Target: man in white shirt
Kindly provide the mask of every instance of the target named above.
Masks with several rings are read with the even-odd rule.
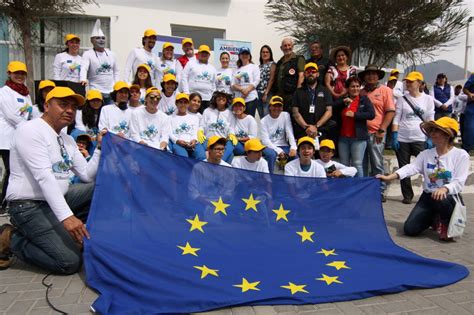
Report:
[[[153,85],[155,86],[161,82],[155,82],[157,74],[157,69],[159,62],[158,56],[153,53],[152,51],[156,43],[157,34],[155,30],[151,29],[146,29],[142,38],[142,43],[143,47],[139,48],[134,48],[129,54],[125,64],[123,80],[131,84],[133,80],[138,67],[141,64],[147,64],[151,69],[150,74]]]
[[[176,59],[176,77],[177,77],[179,81],[177,82],[181,82],[181,77],[183,72],[187,65],[191,64],[191,63],[196,61],[196,56],[195,56],[193,40],[190,38],[184,38],[182,41],[182,49],[184,53],[182,56]],[[180,85],[179,90],[181,92],[183,91],[181,86]]]
[[[266,160],[262,159],[263,151],[265,147],[258,138],[252,138],[245,142],[244,148],[246,155],[242,157],[233,159],[232,164],[233,168],[237,168],[249,170],[266,173],[270,173],[269,172],[268,164]]]
[[[329,139],[321,140],[319,153],[320,157],[316,162],[323,166],[326,172],[327,177],[354,177],[358,170],[354,167],[347,166],[338,162],[332,160],[335,153],[335,145],[333,141]]]
[[[97,136],[98,145],[91,160],[87,162],[80,152],[73,138],[61,130],[73,122],[78,107],[84,103],[84,98],[66,87],[55,87],[47,96],[45,103],[45,111],[42,117],[25,123],[16,130],[13,137],[11,156],[11,174],[6,199],[12,225],[3,225],[0,229],[0,266],[6,269],[9,265],[9,252],[22,260],[54,273],[71,274],[79,270],[82,262],[81,249],[84,237],[90,238],[84,222],[87,218],[93,190],[93,186],[99,162],[102,133]],[[85,184],[69,185],[70,171],[78,176]]]

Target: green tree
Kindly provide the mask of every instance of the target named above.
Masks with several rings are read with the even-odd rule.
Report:
[[[38,28],[36,27],[41,19],[52,17],[63,17],[69,15],[84,13],[83,6],[89,4],[96,4],[95,0],[0,0],[0,15],[7,17],[18,35],[14,40],[23,50],[27,67],[29,72],[27,84],[31,91],[34,84],[33,49],[33,43],[38,37]]]
[[[284,1],[270,1],[266,4],[265,16],[271,23],[275,23],[278,30],[295,38],[297,44],[306,45],[318,38],[325,47],[334,47],[338,45],[346,45],[368,56],[368,62],[383,66],[398,56],[413,64],[425,57],[432,57],[435,51],[446,47],[448,42],[456,38],[459,32],[465,28],[466,19],[469,13],[460,0],[376,0],[288,0]]]

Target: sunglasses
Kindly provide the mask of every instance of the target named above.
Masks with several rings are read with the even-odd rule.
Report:
[[[305,73],[311,74],[315,74],[319,72],[317,70],[309,69],[304,71],[306,72]]]
[[[158,96],[150,96],[148,97],[152,100],[158,100],[162,97]]]

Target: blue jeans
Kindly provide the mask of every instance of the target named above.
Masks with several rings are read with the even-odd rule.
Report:
[[[171,149],[172,152],[177,155],[185,157],[191,157],[199,160],[203,160],[206,158],[204,146],[202,144],[198,143],[196,145],[194,149],[195,150],[190,150],[183,147],[171,141],[170,141],[169,145]]]
[[[53,273],[64,274],[72,274],[78,272],[82,264],[82,255],[79,247],[57,218],[46,201],[40,201],[26,200],[24,201],[11,202],[8,206],[8,210],[11,217],[11,222],[16,228],[11,240],[11,249],[14,255],[27,263],[33,264]],[[66,201],[75,215],[80,219],[86,221],[94,188],[94,183],[71,185],[65,196]]]
[[[261,119],[269,113],[269,107],[268,102],[271,98],[272,97],[271,92],[268,96],[267,94],[267,102],[263,102],[262,100],[263,94],[259,92],[258,93],[257,105],[257,109],[260,119]]]
[[[222,158],[222,160],[228,163],[229,164],[231,164],[234,156],[233,152],[234,148],[234,146],[232,143],[232,141],[228,140],[226,144],[224,154]],[[208,140],[206,139],[202,146],[205,148],[207,148],[207,144]]]
[[[370,134],[367,143],[367,148],[366,153],[364,156],[363,169],[365,174],[369,176],[374,176],[378,174],[385,174],[384,167],[384,162],[383,155],[385,144],[385,136],[380,144],[375,142],[375,134]],[[381,181],[381,192],[384,193],[386,186],[385,182]],[[370,173],[369,170],[369,163],[370,165]]]
[[[367,140],[358,140],[354,138],[342,137],[342,135],[339,139],[338,147],[339,153],[340,162],[347,166],[352,166],[356,168],[357,172],[356,177],[364,177],[363,164],[364,155],[367,147]]]
[[[275,151],[267,147],[263,150],[263,158],[267,161],[270,173],[273,173],[276,157],[277,156]],[[244,144],[243,143],[239,141],[235,147],[233,152],[235,156],[240,156],[245,154]]]

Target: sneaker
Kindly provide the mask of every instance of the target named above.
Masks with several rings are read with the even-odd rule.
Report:
[[[439,235],[439,239],[442,241],[452,241],[453,239],[448,237],[447,235],[448,229],[448,225],[440,222],[438,231]]]
[[[5,224],[1,226],[0,227],[0,270],[7,269],[10,265],[10,243],[12,234],[14,230],[13,226],[9,224]]]

